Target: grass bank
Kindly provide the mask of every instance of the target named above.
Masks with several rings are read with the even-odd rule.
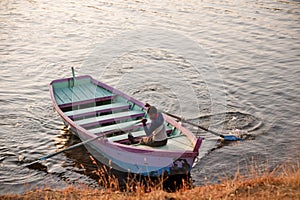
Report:
[[[109,188],[104,190],[81,187],[80,188],[71,186],[67,188],[60,190],[45,189],[26,192],[25,194],[11,195],[5,195],[0,197],[0,199],[7,200],[13,199],[28,200],[53,199],[82,200],[115,199],[119,200],[152,199],[231,199],[256,199],[269,199],[274,200],[291,199],[295,200],[300,199],[300,164],[296,165],[286,165],[280,166],[270,172],[259,173],[255,167],[251,167],[247,176],[248,177],[242,176],[239,170],[234,177],[222,180],[220,184],[208,184],[204,186],[198,186],[191,189],[184,187],[173,193],[169,193],[165,191],[160,187],[153,187],[150,192],[145,192],[145,189],[141,186],[135,186],[135,192],[120,192]]]

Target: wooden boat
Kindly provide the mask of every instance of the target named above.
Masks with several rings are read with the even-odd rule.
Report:
[[[94,157],[102,163],[120,171],[133,173],[146,176],[155,176],[181,174],[185,174],[189,173],[196,158],[202,141],[202,138],[196,138],[192,133],[170,117],[164,115],[168,139],[167,145],[160,147],[151,147],[139,144],[129,144],[128,137],[129,131],[135,137],[139,137],[146,136],[139,119],[148,117],[143,103],[125,94],[120,91],[94,79],[90,76],[73,76],[73,78],[68,78],[55,80],[50,83],[50,92],[54,107],[66,125],[83,141],[102,135],[100,138],[89,143],[85,146]]]

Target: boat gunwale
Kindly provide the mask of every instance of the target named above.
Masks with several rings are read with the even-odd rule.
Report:
[[[172,151],[161,149],[144,149],[136,147],[109,141],[105,138],[100,138],[102,139],[97,140],[98,142],[102,140],[102,142],[105,141],[105,144],[115,148],[126,150],[129,152],[142,153],[150,153],[153,155],[167,156],[169,157],[172,155],[181,155],[181,156],[185,155],[189,157],[194,157],[198,155],[198,151],[200,147],[199,148],[195,148],[198,140],[196,136],[187,129],[183,127],[177,122],[164,114],[165,119],[168,123],[180,130],[183,134],[187,136],[192,143],[194,150],[192,151],[188,150],[184,151]],[[55,99],[54,90],[54,83],[66,82],[71,80],[74,78],[64,78],[51,81],[49,86],[51,99],[54,107],[62,119],[78,132],[78,134],[83,134],[91,138],[97,137],[97,135],[90,133],[85,129],[79,125],[76,124],[71,118],[66,115],[58,105]],[[93,84],[97,85],[112,92],[112,93],[120,96],[141,107],[141,108],[146,109],[143,103],[128,95],[112,87],[105,84],[94,79],[89,75],[85,75],[83,76],[79,76],[75,79],[82,79],[89,78]]]

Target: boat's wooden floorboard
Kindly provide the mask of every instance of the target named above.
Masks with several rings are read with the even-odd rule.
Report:
[[[168,140],[167,144],[163,146],[159,147],[152,147],[145,145],[137,144],[139,145],[134,145],[135,147],[145,149],[157,149],[173,151],[191,151],[193,150],[193,146],[189,139],[184,135],[182,133],[181,135],[175,136],[171,136]],[[179,140],[177,139],[179,139],[185,142],[179,142]],[[142,134],[141,136],[143,136]]]
[[[116,136],[114,136],[107,138],[111,141],[120,141],[128,139],[128,135],[127,133],[125,134],[120,135]],[[142,131],[134,131],[136,132],[127,131],[129,134],[129,132],[135,137],[141,137],[146,136],[146,134],[143,129]],[[167,132],[171,132],[172,130],[172,128],[168,126],[166,126],[166,130]],[[122,123],[121,126],[125,126],[131,123],[132,123],[132,121],[130,122]],[[113,126],[118,127],[121,125],[119,124],[114,124],[116,125],[107,126],[107,127],[111,127]],[[104,127],[103,126],[104,131],[106,127]],[[139,121],[138,119],[137,121]]]
[[[108,138],[109,141],[119,141],[124,140],[128,138],[128,134],[124,134],[120,135],[111,137]],[[141,130],[141,131],[132,132],[132,135],[135,137],[142,137],[147,135],[145,133],[144,130]]]
[[[172,151],[183,150],[191,151],[193,150],[193,146],[191,142],[186,136],[181,134],[181,135],[170,136],[168,140],[167,145],[160,147],[151,147],[144,145],[135,144],[134,146],[135,146],[138,148],[144,148],[151,149],[151,148],[168,150]],[[114,137],[109,137],[108,140],[114,142],[121,141],[127,139],[128,135],[129,134],[122,134],[124,135],[112,136]],[[140,131],[132,132],[132,135],[135,137],[145,137],[146,135],[143,129]]]
[[[141,117],[145,114],[143,111],[139,111],[133,110],[132,111],[128,111],[116,113],[112,113],[112,114],[95,117],[79,120],[74,121],[79,125],[84,126],[85,126],[104,123],[113,122],[113,121],[122,120],[133,118]]]
[[[76,85],[72,87],[58,88],[57,87],[54,91],[56,100],[57,100],[58,105],[70,103],[80,101],[99,98],[109,96],[113,95],[112,94],[112,93],[93,84],[83,84],[81,85]]]
[[[177,142],[177,143],[181,143],[183,145],[188,146],[192,146],[192,145],[191,141],[187,138],[186,139],[182,137],[176,137],[171,140],[173,140]]]
[[[81,101],[73,101],[69,103],[61,104],[58,106],[61,108],[72,108],[76,107],[77,110],[78,106],[89,104],[94,105],[97,103],[101,102],[105,102],[110,101],[109,103],[113,101],[113,100],[116,96],[114,95],[110,95],[112,96],[107,96],[98,98],[94,98]]]
[[[68,103],[72,101],[72,99],[64,93],[64,90],[60,88],[59,88],[55,90],[56,97],[57,95],[63,102],[64,103]]]
[[[95,96],[94,93],[85,87],[83,86],[85,85],[79,85],[77,86],[78,90],[80,90],[84,97],[87,99],[91,98]]]
[[[133,127],[128,128],[128,126],[129,126],[135,122],[139,122],[141,120],[137,120],[133,121],[129,121],[125,122],[112,125],[100,127],[92,129],[87,130],[91,133],[95,134],[107,132],[111,131],[116,130],[116,132],[122,130],[128,130],[132,128]],[[138,124],[134,125],[134,127],[142,126],[140,125],[142,124]]]
[[[165,146],[157,147],[151,147],[144,145],[137,145],[138,148],[144,148],[153,149],[151,148],[158,149],[174,151],[191,151],[193,150],[193,146],[189,139],[184,135],[180,135],[177,137],[175,136],[170,138]],[[177,139],[179,139],[185,142],[179,142],[179,140]]]
[[[77,101],[79,101],[83,99],[86,99],[91,98],[84,93],[82,91],[77,85],[76,87],[70,88],[69,87],[69,92],[74,96],[75,96]]]

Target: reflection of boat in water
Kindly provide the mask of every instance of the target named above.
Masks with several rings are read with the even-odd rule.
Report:
[[[178,175],[179,174],[173,175],[175,176],[170,175],[166,177],[159,177],[137,176],[136,174],[123,172],[116,170],[113,168],[109,168],[104,164],[94,159],[92,155],[87,151],[87,149],[82,146],[77,149],[73,149],[65,152],[65,156],[72,161],[70,165],[63,165],[66,170],[74,172],[82,175],[86,176],[91,179],[83,179],[85,180],[84,184],[94,187],[94,186],[99,187],[98,186],[106,188],[107,187],[111,189],[114,187],[114,189],[118,189],[124,191],[128,190],[130,188],[135,188],[136,185],[140,185],[147,189],[153,187],[162,185],[164,189],[171,192],[181,188],[184,185],[186,187],[192,186],[192,180],[190,174]],[[57,148],[61,149],[65,149],[73,145],[80,143],[80,139],[69,131],[68,127],[64,127],[60,132],[57,138],[55,139]],[[73,180],[79,180],[78,175],[74,175]],[[59,177],[66,176],[62,174],[58,174]],[[175,165],[173,170],[177,170]],[[77,182],[71,182],[74,184]]]
[[[169,117],[164,116],[166,123],[165,124],[168,136],[168,141],[167,145],[160,147],[151,147],[140,144],[130,144],[126,133],[131,133],[136,137],[141,137],[145,136],[142,126],[138,123],[142,117],[148,118],[144,105],[140,102],[129,96],[103,83],[97,81],[89,76],[76,77],[51,81],[50,88],[51,97],[55,109],[62,118],[65,124],[70,126],[72,131],[83,141],[102,135],[104,136],[85,145],[88,151],[99,161],[107,166],[123,172],[137,174],[147,176],[153,176],[183,174],[188,174],[191,169],[199,150],[202,140],[201,138],[196,138],[194,134]]]

